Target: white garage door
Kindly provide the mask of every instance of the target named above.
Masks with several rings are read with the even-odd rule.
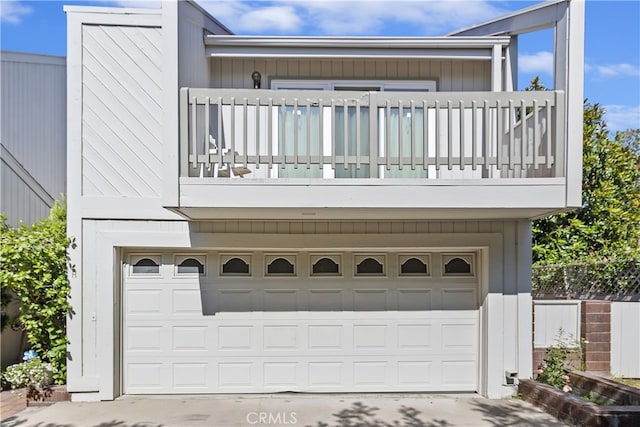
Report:
[[[317,253],[274,254],[258,252],[237,254],[210,252],[197,254],[142,253],[128,254],[125,265],[123,308],[123,392],[129,394],[203,393],[298,391],[322,392],[389,391],[476,391],[478,375],[478,274],[475,254],[435,253],[396,254]]]

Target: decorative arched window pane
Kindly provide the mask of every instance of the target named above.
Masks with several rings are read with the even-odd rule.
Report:
[[[323,257],[313,264],[312,271],[313,275],[340,275],[339,264],[330,258],[326,257]]]
[[[249,264],[242,259],[237,257],[233,257],[225,262],[222,267],[222,274],[239,275],[249,275],[250,271]]]
[[[180,263],[177,267],[177,272],[181,274],[204,274],[204,266],[201,262],[194,258],[187,258]]]
[[[368,257],[370,258],[366,258],[357,264],[356,274],[361,275],[380,275],[384,274],[383,264],[374,258]]]
[[[294,265],[288,260],[284,258],[277,258],[268,264],[267,270],[267,274],[282,275],[295,275],[295,270]]]
[[[458,257],[454,257],[448,261],[445,265],[445,274],[458,275],[468,275],[472,274],[471,264],[462,258]]]
[[[159,264],[153,260],[149,258],[142,258],[135,263],[132,267],[132,274],[159,274]]]
[[[417,258],[410,258],[404,262],[401,266],[401,274],[406,275],[426,275],[428,272],[426,263],[421,260]]]

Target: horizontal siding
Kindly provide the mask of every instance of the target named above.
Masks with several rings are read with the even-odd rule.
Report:
[[[83,195],[94,196],[157,198],[160,193],[162,135],[161,82],[161,32],[159,28],[85,25],[83,29],[82,77],[83,106],[82,115]]]
[[[32,224],[37,222],[44,218],[48,217],[50,206],[44,201],[11,169],[4,164],[4,162],[0,162],[0,212],[6,215],[8,224],[15,227],[22,221],[26,224]]]
[[[329,79],[380,80],[437,80],[437,91],[490,91],[490,61],[414,60],[290,60],[264,60],[212,58],[210,63],[211,71],[211,86],[217,88],[253,88],[251,76],[253,71],[259,71],[263,78],[263,88],[267,88],[269,81],[273,79]]]
[[[59,199],[66,187],[66,69],[65,58],[59,57],[3,52],[0,71],[1,89],[1,111],[0,142],[18,162],[46,191],[52,198]]]
[[[206,222],[191,222],[190,227],[191,232],[210,233],[226,233],[307,234],[367,234],[390,233],[499,233],[503,231],[503,223],[498,221],[474,221],[432,222],[375,221],[367,222],[315,222],[295,221],[291,222],[247,221],[232,221]]]

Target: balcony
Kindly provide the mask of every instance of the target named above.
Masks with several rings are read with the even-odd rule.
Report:
[[[560,91],[530,92],[396,92],[212,89],[183,88],[180,93],[180,206],[175,210],[192,219],[230,215],[251,218],[260,210],[261,217],[321,216],[326,218],[363,217],[379,218],[392,214],[405,218],[446,217],[467,218],[532,217],[566,208],[565,158],[568,152],[564,126],[564,93]]]

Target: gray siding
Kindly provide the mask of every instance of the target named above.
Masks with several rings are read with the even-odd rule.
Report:
[[[157,198],[160,194],[162,118],[161,97],[161,33],[160,28],[115,26],[85,25],[83,29],[82,80],[83,107],[82,112],[83,196],[113,196]]]
[[[17,227],[21,221],[27,224],[33,224],[48,216],[50,208],[52,204],[50,200],[45,200],[35,191],[17,174],[6,164],[3,161],[0,165],[0,190],[1,194],[0,201],[0,212],[6,215],[9,226]]]
[[[0,210],[6,214],[11,225],[18,225],[21,219],[26,223],[33,223],[48,215],[48,210],[54,199],[59,199],[66,190],[66,64],[64,58],[58,57],[10,52],[1,52],[1,111],[0,142],[2,146],[2,160],[0,164],[2,179],[2,196],[0,202]]]
[[[263,60],[212,58],[210,63],[211,75],[211,86],[217,88],[252,88],[251,72],[258,70],[263,76],[263,88],[267,88],[269,81],[274,78],[291,79],[343,79],[366,80],[436,80],[438,91],[489,91],[491,71],[489,61],[413,60],[295,60]]]
[[[178,47],[179,87],[207,87],[209,79],[208,73],[207,60],[203,38],[203,30],[205,34],[230,34],[219,22],[212,19],[196,4],[189,2],[178,2],[179,18],[178,37],[179,43]]]

